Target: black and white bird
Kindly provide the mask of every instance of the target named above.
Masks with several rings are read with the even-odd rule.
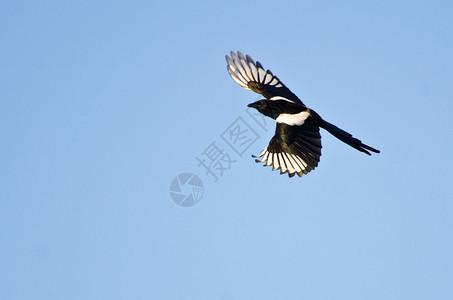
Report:
[[[247,105],[256,109],[261,113],[276,120],[276,131],[269,144],[258,156],[254,156],[257,162],[265,163],[265,166],[273,166],[273,170],[280,170],[282,174],[288,173],[289,177],[293,177],[297,173],[300,177],[317,167],[321,157],[321,137],[319,128],[323,128],[345,143],[362,152],[371,155],[369,151],[379,153],[380,151],[362,143],[359,139],[322,119],[315,111],[305,106],[303,102],[294,94],[269,70],[265,71],[261,64],[256,60],[256,64],[249,55],[244,56],[239,50],[237,54],[230,52],[231,58],[226,54],[227,69],[233,80],[245,89],[254,91],[266,98]]]

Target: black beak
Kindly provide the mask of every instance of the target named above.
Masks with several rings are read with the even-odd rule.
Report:
[[[260,103],[255,102],[253,103],[251,103],[247,105],[248,107],[257,108],[258,108],[259,104]]]

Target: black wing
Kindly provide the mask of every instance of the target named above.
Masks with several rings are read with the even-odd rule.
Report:
[[[237,56],[234,52],[230,52],[231,58],[226,54],[227,66],[227,70],[234,81],[244,88],[253,91],[262,95],[269,100],[286,100],[303,105],[302,101],[294,94],[275,76],[274,76],[270,70],[265,71],[261,64],[257,60],[256,64],[249,55],[244,56],[241,52],[237,51]]]
[[[276,133],[266,148],[257,157],[262,159],[256,159],[256,162],[263,162],[267,166],[273,166],[273,170],[281,170],[281,174],[288,173],[289,177],[293,177],[297,173],[300,177],[317,167],[320,160],[322,144],[318,126],[314,124],[313,117],[309,117],[301,126],[293,126],[282,123],[277,123]]]

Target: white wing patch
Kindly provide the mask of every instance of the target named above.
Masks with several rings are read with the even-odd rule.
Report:
[[[290,177],[294,176],[297,173],[301,177],[304,173],[306,174],[311,170],[307,169],[308,165],[302,158],[297,155],[284,152],[278,153],[273,153],[268,151],[266,147],[256,158],[263,158],[260,160],[256,159],[256,162],[260,162],[265,163],[265,166],[273,166],[273,170],[280,170],[282,174],[288,173]]]
[[[227,55],[226,58],[228,64],[227,69],[232,79],[242,87],[249,90],[248,85],[249,82],[253,82],[260,83],[264,85],[269,85],[278,88],[283,87],[283,85],[269,70],[265,71],[259,62],[255,62],[249,55],[245,56],[240,52],[238,50],[237,55],[233,52],[230,52],[231,57]]]
[[[298,125],[296,126],[302,125],[305,121],[310,115],[311,114],[307,111],[302,111],[302,112],[295,114],[281,114],[277,117],[276,122],[279,123],[284,123],[291,126]]]
[[[226,56],[226,57],[228,64],[228,71],[233,80],[245,89],[251,90],[247,87],[247,84],[249,80],[248,77],[244,77],[245,72],[240,64],[238,65],[235,64],[230,57]]]
[[[260,82],[265,83],[266,72],[261,68],[258,68],[258,72],[260,80]]]
[[[293,101],[282,96],[274,96],[268,99],[273,101],[278,100],[284,100],[290,102],[294,103],[293,102]]]
[[[272,154],[273,156],[273,166],[274,166],[273,170],[276,170],[280,168],[280,159],[278,154],[280,153],[274,153]]]

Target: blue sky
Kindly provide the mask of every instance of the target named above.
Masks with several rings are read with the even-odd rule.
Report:
[[[155,1],[5,1],[0,7],[0,136],[2,140],[0,163],[0,299],[453,299],[453,255],[452,151],[453,75],[453,4],[448,1],[226,1],[159,2]],[[370,158],[322,131],[323,151],[319,168],[303,177],[288,178],[255,163],[249,155],[260,153],[274,133],[271,121],[261,128],[246,112],[246,105],[258,99],[258,95],[240,88],[228,75],[224,55],[231,50],[241,50],[261,62],[322,117],[383,152]],[[202,199],[193,207],[180,207],[171,200],[169,190],[171,182],[180,173],[194,173],[204,184]],[[238,117],[256,131],[256,140],[240,155],[233,151],[221,136]],[[215,182],[196,161],[213,142],[234,161]]]

